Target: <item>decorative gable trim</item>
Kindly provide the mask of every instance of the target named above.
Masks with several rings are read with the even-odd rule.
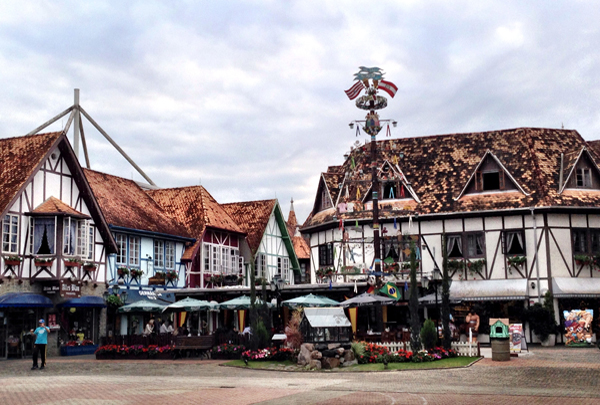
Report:
[[[592,163],[597,172],[598,175],[600,175],[600,168],[596,162],[594,158],[592,153],[588,150],[588,148],[584,146],[580,151],[577,157],[571,167],[567,176],[564,180],[559,191],[559,194],[562,194],[576,169],[576,168],[584,153],[585,153]]]
[[[313,208],[313,211],[315,214],[321,211],[322,211],[320,206],[316,203],[320,203],[322,206],[322,202],[320,196],[322,195],[323,187],[326,192],[332,207],[334,207],[332,198],[331,197],[331,193],[327,185],[327,182],[325,181],[323,173],[321,173],[320,178],[320,182],[317,190],[317,194]]]
[[[383,169],[386,165],[390,167],[398,181],[401,183],[408,192],[408,193],[417,203],[421,203],[421,201],[404,174],[400,167],[396,164],[392,163],[385,159],[383,163],[378,170],[378,175],[381,179],[381,173],[383,173]],[[362,202],[364,203],[371,193],[372,189],[372,183],[367,190],[362,198]],[[380,178],[379,183],[382,184],[388,180],[381,180]],[[377,200],[382,201],[383,199],[383,195]]]
[[[277,200],[273,208],[271,215],[274,215],[279,228],[290,259],[291,265],[293,271],[299,274],[300,270],[299,262],[293,246],[293,242],[291,237],[288,232],[286,223],[280,206]]]
[[[507,176],[509,180],[513,183],[522,194],[529,196],[530,194],[526,192],[511,174],[507,169],[495,155],[488,149],[478,164],[461,191],[454,201],[458,201],[465,193],[468,187],[473,181],[477,181],[476,177],[479,170],[489,155],[500,168],[502,171],[504,176]]]

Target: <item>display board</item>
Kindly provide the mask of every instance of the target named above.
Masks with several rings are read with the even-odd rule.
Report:
[[[523,331],[523,324],[512,324],[509,326],[510,340],[510,353],[521,353],[522,341],[524,340]]]
[[[574,309],[570,311],[563,311],[565,322],[565,345],[570,346],[587,346],[592,344],[592,332],[593,310],[589,309],[582,310],[578,309]]]

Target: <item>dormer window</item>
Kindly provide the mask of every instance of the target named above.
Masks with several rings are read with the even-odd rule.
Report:
[[[577,168],[576,173],[576,187],[579,188],[592,188],[592,175],[591,168]]]
[[[389,182],[384,184],[383,190],[383,194],[382,199],[392,199],[401,198],[399,194],[398,185],[393,182]]]
[[[321,190],[320,205],[320,209],[323,210],[327,209],[333,206],[327,190],[325,188]]]
[[[490,191],[505,190],[505,179],[504,172],[499,170],[493,171],[478,171],[476,174],[476,191]]]

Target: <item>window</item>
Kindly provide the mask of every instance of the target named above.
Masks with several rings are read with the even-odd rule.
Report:
[[[221,254],[222,272],[225,274],[231,274],[230,259],[229,247],[227,247],[223,246],[222,248],[221,246]]]
[[[212,249],[212,264],[211,269],[213,273],[218,272],[220,272],[221,268],[220,263],[220,253],[219,246],[213,244]]]
[[[214,244],[210,243],[203,243],[203,254],[204,272],[209,273],[236,274],[243,272],[243,259],[239,257],[239,249],[234,247]]]
[[[266,263],[266,255],[262,253],[260,253],[256,255],[255,262],[255,276],[258,277],[265,277],[267,268]]]
[[[211,264],[210,257],[210,245],[208,244],[204,244],[203,247],[203,253],[204,267],[204,271],[208,273],[210,272],[210,262]]]
[[[579,188],[592,188],[592,179],[591,168],[578,168],[576,171],[576,187]]]
[[[282,261],[282,263],[283,279],[287,280],[291,280],[290,267],[290,262],[289,258],[285,257],[284,257]]]
[[[176,243],[167,241],[166,243],[165,241],[165,264],[166,268],[170,269],[174,269],[175,267],[175,244]]]
[[[91,250],[89,240],[90,231],[91,225],[88,220],[77,220],[76,247],[76,254],[82,258],[85,259],[89,258]]]
[[[18,253],[18,238],[19,220],[19,216],[11,214],[6,214],[3,220],[2,235],[2,251],[6,253]]]
[[[383,188],[383,192],[382,199],[391,199],[404,198],[404,189],[402,188],[399,195],[399,190],[397,184],[393,182],[389,182],[384,184]]]
[[[333,243],[326,243],[328,244],[319,245],[319,265],[320,267],[327,266],[332,266],[334,262],[334,260]]]
[[[525,241],[524,234],[523,230],[513,230],[509,231],[503,231],[503,253],[506,255],[525,255]]]
[[[129,265],[139,267],[140,265],[140,238],[135,236],[129,236]]]
[[[164,268],[164,242],[160,240],[154,240],[154,267],[163,268]]]
[[[600,254],[600,229],[589,228],[591,229],[572,229],[573,249],[573,254],[580,254],[593,255]]]
[[[42,217],[34,218],[33,243],[33,253],[37,255],[51,255],[55,254],[55,243],[56,217],[46,218]]]
[[[483,232],[478,232],[474,233],[466,233],[467,249],[467,256],[470,258],[483,257],[485,254],[484,243],[485,237]]]
[[[324,210],[333,206],[328,192],[325,188],[323,188],[321,193],[320,204],[321,210]]]
[[[117,247],[116,263],[119,264],[126,265],[127,263],[127,239],[126,235],[122,234],[116,234],[115,236],[115,240]]]
[[[481,170],[476,172],[475,187],[477,191],[488,191],[505,190],[505,175],[504,171],[500,170],[496,170],[482,171]]]
[[[283,259],[282,257],[278,257],[277,260],[277,275],[282,276],[283,266]]]
[[[71,256],[76,254],[76,247],[77,241],[76,241],[78,221],[70,217],[66,217],[63,221],[63,254]]]
[[[93,260],[94,258],[94,241],[95,229],[93,225],[89,224],[88,229],[88,252],[87,259],[89,260]]]
[[[464,257],[463,251],[462,240],[462,235],[447,235],[446,242],[447,254],[449,258],[460,258]]]

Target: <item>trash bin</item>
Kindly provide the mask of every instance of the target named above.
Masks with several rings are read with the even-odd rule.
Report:
[[[497,319],[490,327],[490,334],[492,353],[492,361],[510,361],[510,337],[508,323],[503,322],[503,320]]]

